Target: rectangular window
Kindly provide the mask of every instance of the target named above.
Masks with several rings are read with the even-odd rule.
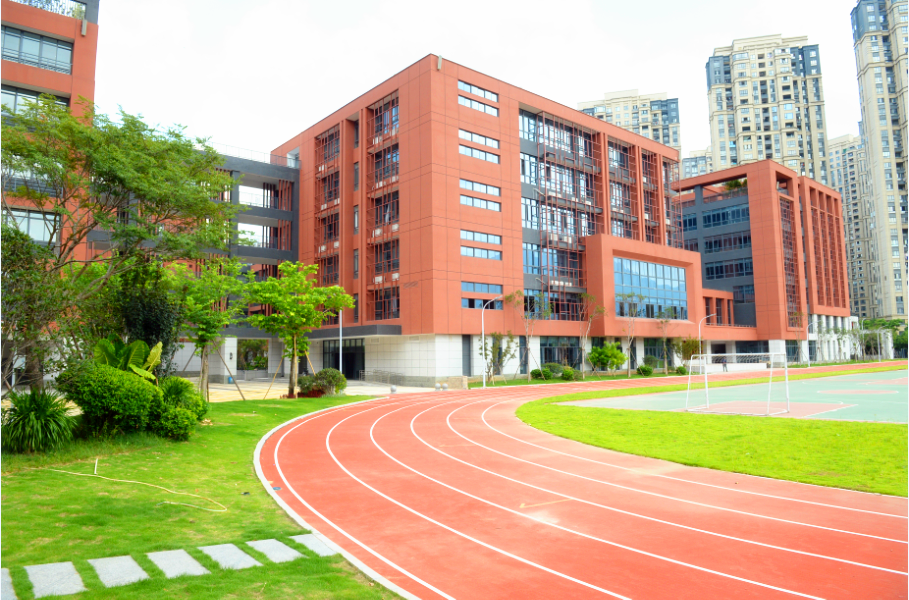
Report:
[[[353,206],[353,233],[356,234],[359,232],[360,222],[359,205]]]
[[[458,100],[459,104],[493,116],[498,116],[498,110],[497,108],[459,95]]]
[[[497,202],[476,198],[464,195],[460,195],[460,204],[493,211],[497,212],[501,212],[501,204]]]
[[[496,235],[464,230],[461,230],[460,237],[463,240],[467,240],[476,242],[485,243],[496,245],[501,245],[502,241],[500,236]]]
[[[479,248],[465,246],[461,246],[461,255],[467,257],[471,257],[495,260],[502,260],[502,251]]]
[[[492,300],[462,298],[461,301],[462,308],[477,309],[482,309],[485,302],[486,305],[486,310],[503,310],[504,306],[502,300],[490,301]]]
[[[684,268],[615,257],[613,263],[616,300],[615,315],[619,317],[636,316],[646,318],[658,318],[663,317],[682,320],[687,319],[687,301],[686,272]],[[633,294],[643,296],[644,300],[621,300],[622,294]]]
[[[523,273],[541,275],[541,266],[540,245],[525,242],[522,244],[523,248]]]
[[[749,222],[750,216],[749,205],[747,204],[732,206],[706,211],[702,215],[703,228],[709,228],[745,222]]]
[[[52,213],[46,213],[38,211],[15,208],[12,208],[8,211],[4,211],[3,220],[4,224],[10,224],[10,214],[11,212],[15,227],[30,237],[34,242],[50,243],[55,236],[59,233],[59,216]]]
[[[491,284],[471,282],[461,282],[461,288],[463,292],[470,292],[488,294],[503,294],[503,286],[496,284]]]
[[[359,249],[353,249],[353,279],[358,279],[359,275]]]
[[[40,94],[39,92],[3,85],[2,88],[2,112],[5,114],[15,114],[21,112],[30,103],[36,102]],[[69,100],[58,96],[56,103],[61,106],[69,106]]]
[[[683,216],[683,231],[692,231],[697,230],[697,216],[692,214]]]
[[[458,84],[458,88],[463,91],[485,98],[494,102],[498,102],[498,95],[495,93],[459,80]]]
[[[459,138],[497,149],[500,147],[498,140],[460,129],[459,132]]]
[[[398,287],[394,287],[373,292],[374,306],[374,320],[382,320],[395,319],[400,317],[400,291]]]
[[[460,154],[483,160],[492,163],[499,164],[500,160],[499,155],[462,145],[459,145],[459,152]]]
[[[467,180],[461,179],[460,182],[460,188],[493,196],[501,196],[501,188],[493,186]]]
[[[358,294],[353,294],[353,321],[358,323],[359,319],[359,301]]]
[[[57,72],[69,74],[72,70],[72,63],[73,43],[24,31],[12,27],[2,26],[2,59]]]
[[[698,252],[698,246],[699,248],[698,239],[684,239],[684,249],[689,251]]]
[[[753,266],[751,258],[743,258],[724,261],[705,263],[705,280],[711,280],[726,279],[736,277],[753,276]]]
[[[750,232],[739,232],[737,233],[708,237],[704,239],[704,248],[703,252],[707,254],[727,251],[749,249],[751,248],[751,236]]]
[[[755,303],[755,298],[754,285],[752,284],[747,285],[733,286],[734,303]]]
[[[354,191],[358,191],[360,182],[360,175],[359,162],[355,162],[353,166],[353,187]]]

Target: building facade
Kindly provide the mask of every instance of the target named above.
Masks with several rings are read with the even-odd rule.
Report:
[[[704,150],[691,151],[688,158],[682,158],[682,175],[683,179],[714,172],[712,150],[711,146]]]
[[[2,111],[4,115],[14,114],[43,93],[55,95],[58,103],[71,107],[74,112],[79,112],[78,98],[83,97],[92,101],[94,97],[96,58],[99,32],[98,25],[99,0],[88,0],[84,2],[47,2],[2,0]],[[28,232],[37,242],[50,243],[52,232],[56,230],[54,223],[55,216],[34,210],[34,205],[26,200],[10,198],[10,210],[3,218],[14,218],[22,230]],[[16,188],[23,183],[14,174],[6,184]]]
[[[730,46],[716,48],[706,64],[711,139],[716,169],[720,170],[771,158],[798,173],[827,185],[827,140],[821,64],[818,45],[809,45],[806,37],[783,38],[780,34],[734,40]]]
[[[862,112],[863,139],[870,182],[871,213],[868,226],[874,231],[869,240],[874,246],[874,266],[879,278],[879,294],[873,298],[880,317],[906,319],[907,249],[909,242],[909,214],[907,210],[906,150],[907,130],[907,57],[909,33],[909,3],[905,0],[859,0],[851,14],[856,66]]]
[[[756,328],[759,342],[737,339],[733,350],[727,342],[712,342],[712,352],[741,352],[760,347],[765,353],[786,351],[792,361],[806,349],[814,361],[848,357],[849,347],[844,337],[836,333],[851,327],[842,210],[840,197],[835,191],[770,160],[765,160],[682,181],[685,248],[701,254],[704,286],[728,293],[731,298],[705,290],[706,313],[717,315],[707,321],[730,321],[736,325]]]
[[[719,306],[724,316],[711,318],[702,335],[731,352],[781,351],[805,335],[786,317],[784,289],[774,288],[779,298],[765,302],[761,318],[752,324],[735,323],[734,293],[705,281],[701,253],[684,249],[681,207],[677,191],[678,153],[670,147],[431,54],[274,149],[273,154],[300,158],[299,260],[319,264],[321,285],[341,285],[355,298],[355,307],[312,334],[308,367],[337,366],[353,377],[360,370],[398,373],[402,383],[425,384],[482,372],[481,332],[513,332],[518,347],[530,351],[526,365],[516,357],[505,364],[505,374],[519,373],[544,362],[578,364],[586,325],[582,312],[585,293],[607,308],[607,316],[592,323],[586,349],[604,341],[621,341],[633,363],[659,350],[660,316],[666,317],[668,337],[697,336],[699,322]],[[537,321],[528,341],[521,316],[549,305],[553,314]],[[849,316],[844,282],[837,292],[843,316]],[[517,308],[504,298],[518,291],[525,295]],[[623,294],[640,294],[645,300],[633,307]],[[636,338],[633,349],[626,342],[631,326]],[[785,169],[787,183],[796,176]]]
[[[607,93],[599,100],[579,103],[578,109],[589,115],[652,139],[681,152],[679,105],[678,98],[667,99],[667,93],[640,94],[637,89]]]
[[[862,318],[879,318],[882,314],[880,269],[877,258],[878,246],[874,239],[878,229],[872,226],[874,217],[874,206],[869,174],[867,168],[867,155],[861,137],[848,134],[830,139],[829,152],[831,186],[839,192],[842,200],[847,258],[847,271],[850,288],[851,311],[854,316]]]

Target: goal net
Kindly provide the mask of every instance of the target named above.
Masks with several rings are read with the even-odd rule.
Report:
[[[767,416],[788,413],[790,408],[787,359],[785,353],[733,353],[729,354],[696,354],[689,360],[689,369],[685,408],[689,412]],[[728,387],[717,385],[720,381],[731,379],[731,373],[750,373],[755,385],[740,387]]]

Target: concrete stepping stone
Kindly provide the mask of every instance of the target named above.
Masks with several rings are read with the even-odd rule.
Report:
[[[175,550],[173,551],[166,551],[147,553],[148,558],[165,573],[166,578],[173,578],[185,575],[191,575],[195,576],[209,574],[210,572],[184,550]]]
[[[303,554],[281,542],[275,539],[267,539],[265,540],[247,542],[247,545],[262,553],[271,561],[277,563],[289,562],[305,556]]]
[[[249,568],[255,566],[262,566],[262,564],[241,550],[233,544],[212,545],[198,548],[209,556],[219,564],[222,568],[235,570]]]
[[[104,586],[109,588],[131,584],[142,580],[149,579],[148,575],[138,564],[132,557],[126,556],[114,557],[88,560],[97,573]]]
[[[35,598],[50,596],[75,594],[86,590],[82,581],[72,562],[62,562],[31,566],[26,566],[25,569],[32,584]]]
[[[337,554],[337,552],[313,534],[303,534],[305,535],[291,536],[291,539],[305,546],[320,556],[326,557]]]
[[[17,600],[10,575],[9,569],[3,567],[0,571],[0,600]]]

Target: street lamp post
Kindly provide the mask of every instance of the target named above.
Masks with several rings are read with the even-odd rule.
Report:
[[[481,309],[481,350],[484,357],[483,380],[482,388],[486,388],[486,374],[488,362],[486,355],[485,340],[485,309],[488,304],[502,299],[502,295],[500,295],[492,299],[483,303]]]

